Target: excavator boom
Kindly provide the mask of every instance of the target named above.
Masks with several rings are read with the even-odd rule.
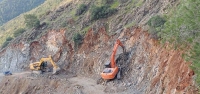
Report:
[[[124,53],[125,51],[125,49],[123,45],[120,41],[119,38],[116,42],[115,46],[114,44],[113,52],[111,56],[111,68],[117,67],[116,66],[115,57],[117,50],[118,47],[121,46],[123,50]]]

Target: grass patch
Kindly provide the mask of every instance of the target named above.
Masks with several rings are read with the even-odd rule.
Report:
[[[136,4],[136,7],[140,7],[143,3],[143,0],[139,0]]]
[[[2,46],[1,48],[5,48],[10,42],[9,41],[5,41]]]
[[[119,2],[115,0],[113,4],[112,4],[110,8],[117,8],[118,7],[120,3]]]
[[[103,3],[102,0],[95,0],[95,1],[94,5],[98,6],[102,6]]]
[[[88,31],[88,30],[92,27],[88,26],[86,27],[82,30],[81,31],[80,33],[82,33],[80,34],[84,36]]]
[[[80,16],[76,16],[76,9],[72,9],[74,10],[70,11],[70,13],[69,13],[71,17],[72,17],[74,21],[77,21],[79,17]]]
[[[76,10],[74,8],[73,10],[68,13],[72,16],[75,16],[76,12]]]
[[[137,4],[136,0],[132,0],[128,5],[129,6],[125,7],[125,11],[126,13],[131,11],[135,6],[136,8],[136,2]]]
[[[135,22],[134,21],[130,23],[125,25],[125,26],[123,27],[128,28],[135,25]]]

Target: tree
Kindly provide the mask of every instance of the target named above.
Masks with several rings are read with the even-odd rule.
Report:
[[[11,37],[9,37],[5,39],[7,40],[5,41],[10,41],[14,38]]]
[[[97,20],[102,18],[106,18],[112,15],[117,12],[117,9],[113,9],[109,7],[111,6],[106,5],[102,6],[99,6],[101,7],[95,6],[94,5],[91,11],[91,20]]]
[[[167,21],[165,19],[157,15],[158,16],[154,16],[146,23],[150,26],[156,28],[161,26]]]
[[[34,27],[38,28],[40,24],[40,22],[38,18],[34,15],[33,14],[29,14],[24,16],[25,20],[25,23],[28,28],[33,28]]]
[[[158,34],[160,33],[162,28],[163,28],[163,26],[166,21],[163,17],[156,15],[158,16],[154,16],[151,18],[150,19],[147,23],[150,27],[149,30],[148,30],[151,35],[151,37],[155,39],[159,39],[160,37]]]
[[[83,38],[81,34],[80,33],[76,33],[75,35],[74,33],[73,40],[74,42],[79,45],[80,44],[82,43]]]
[[[75,33],[73,37],[73,40],[75,44],[75,48],[76,50],[79,46],[80,45],[82,44],[83,40],[83,36],[79,33]]]

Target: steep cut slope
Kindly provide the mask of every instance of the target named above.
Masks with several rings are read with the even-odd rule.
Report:
[[[171,50],[167,44],[164,46],[160,46],[157,41],[151,39],[149,35],[144,31],[139,28],[126,29],[122,32],[114,36],[108,36],[105,32],[105,28],[101,27],[96,34],[91,29],[86,35],[83,43],[79,50],[74,54],[74,49],[70,47],[70,43],[66,40],[60,37],[56,38],[57,35],[62,36],[64,30],[59,31],[50,31],[39,40],[43,41],[38,41],[32,42],[28,48],[33,49],[29,52],[32,53],[31,57],[29,61],[39,58],[37,55],[46,56],[51,53],[54,57],[54,59],[59,66],[63,69],[59,75],[55,76],[50,75],[46,74],[39,76],[29,76],[21,77],[21,79],[14,79],[11,77],[7,82],[7,77],[2,80],[2,92],[8,92],[7,88],[15,88],[16,92],[24,92],[41,93],[48,94],[47,89],[52,90],[56,94],[56,92],[61,92],[61,94],[65,94],[64,92],[66,88],[74,88],[74,85],[77,86],[77,91],[73,91],[85,93],[90,94],[94,94],[87,91],[90,86],[80,81],[75,80],[78,79],[88,79],[91,84],[101,88],[99,92],[109,93],[130,94],[160,94],[164,93],[169,94],[196,94],[196,90],[192,77],[194,75],[193,71],[189,69],[189,63],[185,62],[181,57],[181,52],[177,51]],[[113,44],[118,37],[122,41],[126,48],[128,53],[128,58],[122,63],[118,63],[122,68],[122,79],[118,81],[114,80],[109,82],[104,86],[95,84],[95,80],[100,78],[100,73],[103,69],[103,63],[110,59]],[[41,83],[41,81],[48,81],[43,84],[32,84],[35,83]],[[117,56],[122,53],[122,48],[118,52]],[[77,83],[73,85],[68,84],[74,81]],[[82,78],[77,78],[72,75],[76,75]],[[33,89],[25,89],[28,87],[33,87]],[[22,81],[23,83],[28,85],[20,85]],[[48,39],[48,41],[43,42],[44,39]],[[29,77],[34,77],[31,81]],[[69,79],[69,82],[65,80],[61,79]],[[43,53],[38,54],[38,51]],[[50,79],[54,78],[58,80]],[[45,51],[47,49],[50,51]],[[49,85],[46,87],[44,86]]]

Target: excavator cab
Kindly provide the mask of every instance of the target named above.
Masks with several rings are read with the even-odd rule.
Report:
[[[105,68],[110,68],[111,67],[110,62],[111,61],[108,61],[104,64]]]
[[[111,56],[111,62],[107,62],[105,63],[105,67],[106,67],[101,74],[101,76],[104,80],[108,80],[113,79],[117,76],[118,79],[120,79],[120,75],[121,71],[120,73],[121,68],[120,68],[116,65],[115,58],[116,53],[118,46],[121,46],[123,49],[123,54],[125,52],[125,48],[122,44],[119,39],[115,42],[117,43],[114,45],[113,52]]]

